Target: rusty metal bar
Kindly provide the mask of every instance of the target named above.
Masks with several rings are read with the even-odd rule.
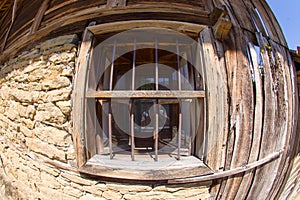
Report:
[[[114,67],[114,63],[116,51],[116,41],[115,39],[113,48],[112,61],[111,65],[110,80],[110,85],[109,90],[112,91],[113,79]]]
[[[130,105],[130,133],[131,149],[131,158],[133,162],[135,160],[135,156],[134,152],[135,148],[134,131],[134,120],[133,105],[133,100],[131,100]]]

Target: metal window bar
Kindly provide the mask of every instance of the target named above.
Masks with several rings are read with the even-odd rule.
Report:
[[[111,63],[112,61],[111,65],[110,78],[110,85],[109,90],[112,91],[113,81],[114,66],[114,63],[116,51],[116,39],[114,42],[113,50],[112,59]]]
[[[180,150],[181,146],[181,137],[182,123],[182,114],[180,109],[179,118],[178,133],[178,146],[177,159],[180,160],[180,152],[181,148]]]
[[[156,90],[160,89],[158,87],[158,43],[156,38],[155,43],[155,84],[156,88],[155,86]]]
[[[180,154],[181,142],[181,138],[182,122],[182,117],[181,106],[181,102],[179,98],[179,107],[180,105],[179,112],[179,117],[178,134],[178,146],[177,159],[180,160]],[[176,40],[176,50],[177,56],[178,72],[178,90],[181,91],[181,82],[180,65],[180,54],[178,40]]]
[[[154,133],[155,145],[155,161],[158,161],[158,138],[159,124],[158,119],[159,121],[158,114],[158,99],[156,99],[155,112],[155,129]],[[158,87],[158,43],[156,38],[155,43],[155,78],[156,90],[160,89]]]
[[[178,72],[177,71],[178,75],[178,90],[181,91],[181,80],[180,65],[180,52],[179,47],[178,40],[176,40],[176,50],[177,58]]]
[[[135,148],[134,131],[134,116],[133,105],[133,101],[131,98],[130,105],[130,133],[131,151],[131,158],[133,162],[135,160],[135,156],[134,152]],[[136,38],[134,41],[133,64],[132,65],[132,90],[136,89],[135,88],[135,75],[136,57]]]
[[[109,111],[109,117],[108,115],[109,119],[109,145],[110,159],[113,159],[112,141],[112,121],[111,102],[110,100]],[[112,91],[113,80],[114,64],[115,57],[116,51],[116,39],[114,42],[112,58],[111,68],[110,77],[110,85],[109,90]]]
[[[131,138],[130,136],[131,142],[130,140],[131,144],[131,158],[133,162],[135,160],[135,156],[134,152],[135,148],[134,133],[134,119],[133,104],[133,100],[131,100],[130,103],[130,124]]]
[[[113,159],[112,144],[112,119],[111,108],[108,109],[110,109],[108,119],[109,117],[108,121],[109,119],[109,128],[108,126],[109,130],[109,145],[110,159]]]
[[[155,133],[154,138],[155,136],[154,140],[155,138],[155,161],[158,161],[158,139],[159,123],[159,118],[158,114],[159,110],[158,99],[156,99],[155,112]]]
[[[135,90],[135,74],[136,60],[136,38],[134,41],[134,48],[133,57],[132,72],[132,90]]]

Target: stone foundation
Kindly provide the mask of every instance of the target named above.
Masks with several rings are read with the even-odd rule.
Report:
[[[58,199],[133,199],[210,199],[208,183],[203,184],[165,185],[153,184],[149,185],[129,184],[104,181],[100,179],[91,179],[84,177],[77,172],[75,153],[72,142],[72,98],[73,78],[77,53],[78,39],[77,35],[67,35],[46,41],[30,51],[24,52],[16,58],[11,59],[0,68],[0,157],[0,195],[5,199],[50,199],[54,197]]]

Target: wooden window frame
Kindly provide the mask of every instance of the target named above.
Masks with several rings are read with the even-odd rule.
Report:
[[[112,169],[108,167],[100,165],[94,160],[88,160],[87,150],[85,146],[85,121],[84,117],[85,101],[85,97],[94,97],[109,98],[118,96],[121,98],[125,97],[128,98],[132,97],[137,98],[148,97],[167,98],[205,98],[205,91],[149,91],[145,92],[135,91],[128,92],[118,91],[102,91],[94,92],[86,91],[87,71],[89,65],[91,52],[93,45],[93,40],[94,36],[113,32],[119,32],[130,29],[146,27],[157,27],[170,29],[190,35],[198,36],[201,30],[202,30],[206,27],[200,25],[182,22],[159,20],[133,20],[135,21],[117,22],[106,24],[88,26],[85,30],[79,53],[78,59],[76,67],[75,86],[73,97],[74,98],[73,115],[73,129],[74,127],[73,138],[74,146],[76,150],[78,168],[80,172],[87,174],[112,178],[130,179],[139,180],[168,180],[178,178],[182,178],[190,176],[199,176],[214,173],[203,162],[201,166],[195,166],[191,165],[170,167],[163,170],[152,170],[150,169],[141,171],[127,170],[121,168],[117,169]],[[201,120],[205,120],[205,116]]]

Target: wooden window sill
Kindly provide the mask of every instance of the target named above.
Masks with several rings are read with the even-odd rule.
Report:
[[[79,172],[95,176],[99,176],[112,178],[123,179],[138,180],[143,181],[166,180],[204,175],[213,174],[214,172],[200,160],[194,156],[190,156],[184,157],[183,155],[179,161],[174,158],[162,158],[155,162],[151,159],[143,157],[138,157],[133,161],[128,157],[114,157],[114,159],[110,159],[109,156],[99,155],[97,154],[87,161],[87,163],[80,168],[79,167]]]

